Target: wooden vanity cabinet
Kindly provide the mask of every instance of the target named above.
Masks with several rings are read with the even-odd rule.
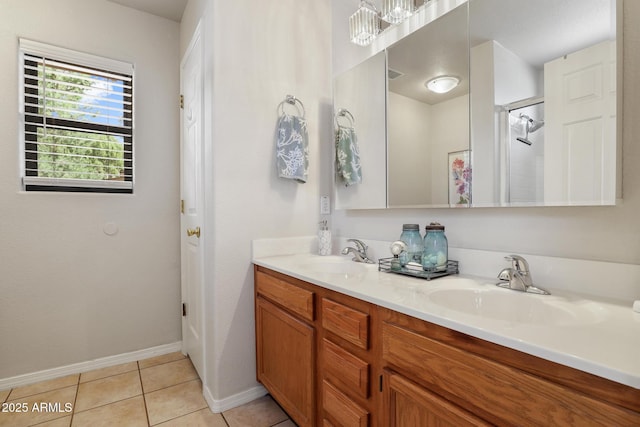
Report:
[[[640,426],[640,391],[599,377],[472,337],[380,307],[383,367],[385,374],[385,424],[391,426],[470,425],[492,425],[589,426]],[[407,412],[416,415],[410,423],[405,423]]]
[[[640,390],[458,332],[257,266],[255,270],[257,378],[299,426],[371,427],[482,426],[490,425],[509,426],[640,426]]]
[[[255,270],[256,318],[257,378],[299,426],[372,427],[380,426],[376,418],[381,396],[378,379],[373,380],[374,373],[379,371],[379,354],[373,350],[380,348],[379,340],[372,332],[372,327],[376,320],[377,311],[374,305],[287,276],[256,265]]]

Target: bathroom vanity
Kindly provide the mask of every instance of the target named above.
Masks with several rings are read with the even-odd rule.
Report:
[[[290,255],[254,258],[257,362],[257,378],[299,426],[551,425],[640,425],[640,374],[637,337],[640,321],[630,309],[620,314],[613,305],[567,300],[553,296],[527,295],[494,287],[475,278],[454,276],[428,282],[378,271],[376,265],[362,265],[344,258],[307,255]],[[498,312],[498,306],[491,306],[494,297],[500,306],[510,305],[518,310]],[[477,303],[463,309],[469,291]],[[487,311],[482,311],[483,297]]]

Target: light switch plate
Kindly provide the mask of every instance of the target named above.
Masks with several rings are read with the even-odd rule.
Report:
[[[320,214],[325,215],[331,214],[330,213],[330,200],[329,196],[321,196],[320,199]]]

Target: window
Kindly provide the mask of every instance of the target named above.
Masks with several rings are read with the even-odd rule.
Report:
[[[23,119],[23,186],[26,191],[63,191],[133,193],[133,65],[20,39],[20,52],[22,68],[21,79],[21,111]]]

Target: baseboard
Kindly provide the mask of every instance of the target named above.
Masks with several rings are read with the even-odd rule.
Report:
[[[116,365],[149,358],[182,350],[182,342],[174,342],[176,343],[167,344],[135,351],[73,364],[12,377],[0,379],[0,390],[4,390],[16,387],[65,376]]]
[[[242,392],[220,400],[214,399],[209,388],[203,385],[203,395],[211,411],[215,413],[220,413],[244,404],[259,398],[267,394],[268,392],[263,386],[259,385],[257,386]]]

